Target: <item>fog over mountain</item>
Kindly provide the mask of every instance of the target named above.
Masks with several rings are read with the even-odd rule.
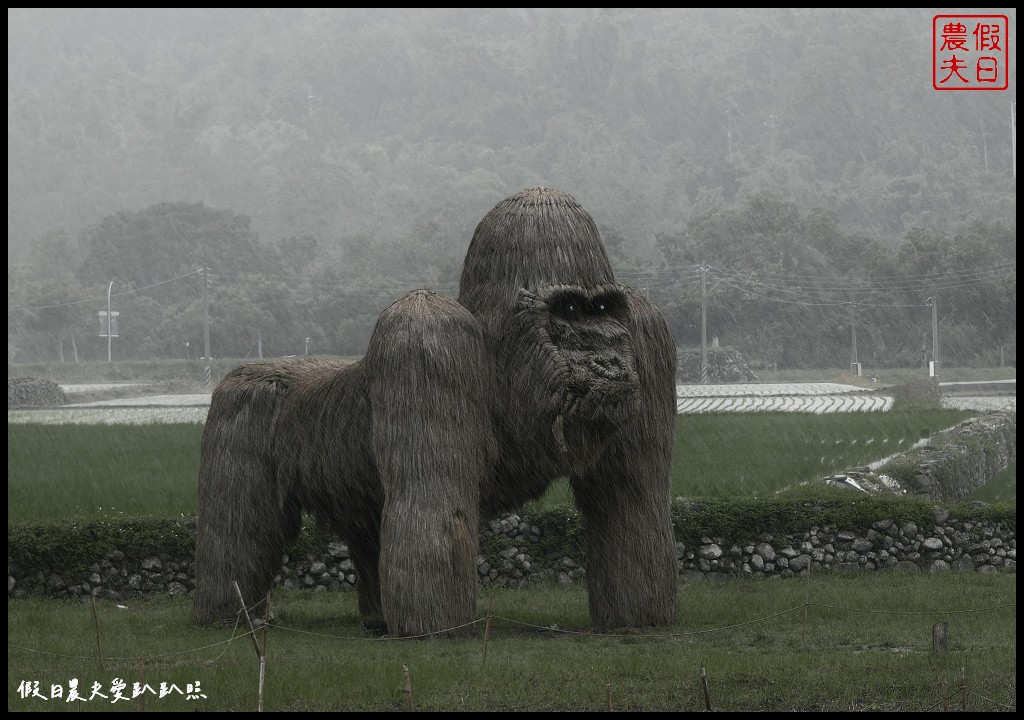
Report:
[[[937,297],[950,362],[1015,363],[1015,8],[969,10],[1008,18],[1009,88],[1001,91],[951,92],[933,89],[933,9],[431,9],[264,9],[14,8],[8,10],[8,114],[9,360],[56,359],[80,352],[83,358],[106,357],[94,327],[112,281],[123,324],[122,357],[181,357],[202,335],[203,287],[211,291],[215,355],[244,357],[305,351],[360,354],[379,310],[416,286],[456,295],[461,262],[475,225],[497,201],[525,187],[545,184],[573,194],[597,221],[620,279],[646,291],[665,313],[680,346],[699,343],[701,300],[709,301],[707,332],[763,364],[845,366],[853,322],[862,330],[860,352],[877,365],[917,364],[931,328],[927,297]]]

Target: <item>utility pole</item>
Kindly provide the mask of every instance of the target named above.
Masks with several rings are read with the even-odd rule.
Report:
[[[855,304],[852,299],[849,304],[851,332],[851,371],[858,376],[860,375],[859,368],[857,347],[856,326]]]
[[[107,325],[106,329],[108,349],[108,363],[112,363],[112,326],[111,303],[111,292],[113,284],[113,280],[109,283],[107,295],[107,315],[106,319]]]
[[[937,306],[937,293],[927,299],[927,304],[931,306],[932,316],[932,363],[929,376],[938,377],[939,373],[939,352],[938,329]]]
[[[210,386],[212,379],[212,374],[210,350],[210,334],[209,329],[210,323],[209,302],[209,290],[210,284],[208,268],[204,265],[201,271],[201,276],[203,280],[204,316],[204,357],[205,363],[204,376],[205,386]]]
[[[707,296],[706,283],[707,267],[703,262],[700,266],[701,276],[701,358],[700,379],[701,385],[707,382],[708,373],[706,329],[707,323]]]

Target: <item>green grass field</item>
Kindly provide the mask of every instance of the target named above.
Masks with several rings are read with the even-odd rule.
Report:
[[[54,519],[129,516],[175,517],[194,514],[202,425],[191,424],[101,425],[8,424],[8,521],[45,521]],[[908,448],[917,441],[973,415],[965,410],[895,409],[891,411],[824,415],[808,413],[716,413],[679,416],[673,472],[673,496],[698,497],[748,496],[775,492],[846,469],[866,464]],[[556,483],[539,503],[543,508],[572,501],[565,481]]]
[[[95,425],[8,424],[8,521],[49,521],[70,518],[96,518],[122,515],[133,516],[175,517],[195,513],[199,455],[202,424]]]
[[[991,503],[1016,503],[1016,463],[1012,462],[984,486],[975,492],[970,499]]]
[[[713,413],[678,416],[673,462],[672,497],[742,497],[761,496],[798,487],[802,482],[819,480],[836,472],[868,464],[907,449],[917,441],[952,426],[975,414],[967,411],[940,409],[896,408],[891,411],[829,414],[769,412],[759,413]],[[541,508],[573,502],[566,481],[560,481],[537,503]]]
[[[1010,711],[1016,702],[1015,579],[1014,574],[908,575],[879,571],[855,576],[826,575],[791,581],[742,580],[681,586],[675,627],[600,635],[590,633],[585,592],[581,587],[482,591],[472,637],[390,640],[365,632],[359,622],[354,593],[274,592],[272,629],[256,636],[267,653],[264,700],[266,711],[405,711],[403,666],[408,668],[412,703],[418,711],[596,711],[616,710],[703,711],[706,704],[700,677],[703,668],[713,711],[942,711],[944,682],[951,709],[961,709],[960,672],[964,670],[968,711]],[[43,693],[76,677],[85,691],[97,681],[106,695],[114,678],[125,680],[129,699],[133,682],[176,684],[183,691],[197,681],[205,698],[146,696],[146,711],[254,711],[258,704],[259,666],[251,639],[227,628],[201,629],[190,625],[188,598],[127,602],[99,601],[95,622],[88,602],[8,601],[8,711],[138,710],[139,699],[111,705],[110,699],[81,704],[22,697],[17,690],[23,681],[38,681]],[[948,622],[949,651],[940,655],[932,652],[932,625]],[[489,602],[492,614],[484,663],[484,636]]]

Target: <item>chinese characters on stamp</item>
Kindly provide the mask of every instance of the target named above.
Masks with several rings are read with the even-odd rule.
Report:
[[[933,87],[938,90],[1004,90],[1008,88],[1008,20],[1006,15],[935,15],[933,19]]]

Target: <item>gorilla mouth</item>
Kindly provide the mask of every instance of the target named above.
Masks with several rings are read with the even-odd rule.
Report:
[[[617,392],[592,392],[588,386],[571,383],[563,394],[562,404],[552,424],[552,435],[562,455],[569,455],[569,448],[565,435],[565,426],[567,421],[575,421],[585,427],[588,435],[603,436],[611,435],[621,427],[621,412],[619,412],[635,394],[628,386]]]
[[[624,381],[630,379],[630,372],[625,363],[617,356],[610,356],[612,357],[591,358],[588,363],[590,371],[599,378],[615,382]]]

